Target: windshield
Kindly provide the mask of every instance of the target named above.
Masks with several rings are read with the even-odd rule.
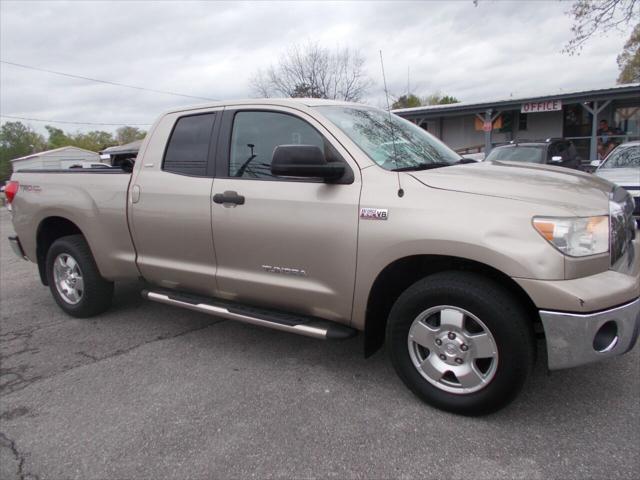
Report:
[[[461,157],[444,144],[421,128],[408,121],[387,112],[372,108],[359,108],[339,106],[320,106],[315,108],[339,128],[369,156],[376,164],[388,170],[408,170],[450,165],[460,161]]]
[[[544,149],[539,147],[529,146],[508,146],[504,147],[500,147],[493,149],[487,157],[485,161],[509,161],[535,163],[543,163],[543,157]]]
[[[634,145],[625,147],[623,146],[619,147],[611,153],[604,163],[601,167],[602,169],[613,168],[640,168],[640,145]]]

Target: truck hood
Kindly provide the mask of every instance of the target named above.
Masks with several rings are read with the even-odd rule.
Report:
[[[608,181],[590,174],[561,167],[514,162],[493,161],[459,165],[409,173],[422,183],[430,187],[473,194],[497,197],[564,208],[579,216],[604,214],[608,213],[608,201],[613,185]]]
[[[625,187],[640,187],[640,170],[636,168],[604,168],[596,171],[596,175],[620,186]]]

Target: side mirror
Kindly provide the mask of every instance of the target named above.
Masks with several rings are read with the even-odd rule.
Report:
[[[593,160],[590,162],[590,166],[598,168],[602,163],[602,161],[600,160]]]
[[[345,164],[337,162],[328,163],[322,151],[319,147],[311,145],[279,145],[274,149],[271,166],[271,173],[276,176],[287,177],[316,178],[321,178],[325,180],[336,180],[342,177],[345,172]]]
[[[551,162],[557,163],[561,163],[563,160],[561,156],[552,156],[551,158]]]
[[[120,167],[124,172],[128,173],[132,173],[135,165],[135,159],[133,158],[128,158],[124,160],[123,160],[120,166]]]

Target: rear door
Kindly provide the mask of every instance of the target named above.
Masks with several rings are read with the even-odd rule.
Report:
[[[243,197],[238,203],[212,203],[213,231],[218,264],[217,281],[221,296],[243,302],[273,307],[339,321],[350,320],[355,276],[359,200],[361,183],[359,170],[344,148],[312,117],[300,111],[283,107],[248,107],[226,109],[221,129],[218,153],[218,165],[212,193],[231,199]],[[348,173],[340,183],[328,184],[319,179],[297,179],[274,177],[269,170],[274,147],[285,144],[315,145],[323,150],[328,160],[346,162]]]
[[[130,223],[134,242],[137,252],[137,264],[145,279],[157,285],[211,295],[216,293],[215,280],[216,260],[213,245],[211,226],[211,193],[215,163],[215,143],[221,110],[211,110],[200,113],[178,113],[166,115],[155,129],[145,151],[141,153],[137,161],[144,162],[132,182],[130,190]]]

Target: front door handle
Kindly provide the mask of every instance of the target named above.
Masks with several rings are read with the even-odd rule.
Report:
[[[243,205],[245,202],[245,197],[239,194],[235,191],[226,191],[222,194],[218,193],[213,196],[213,201],[218,204],[223,204],[227,203],[239,205]]]

